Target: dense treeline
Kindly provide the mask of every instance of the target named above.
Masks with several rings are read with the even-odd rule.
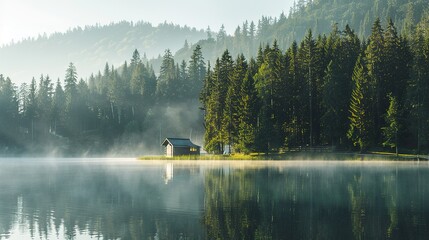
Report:
[[[311,29],[300,43],[295,42],[283,53],[275,40],[272,46],[260,47],[256,59],[247,60],[240,54],[234,61],[229,52],[225,51],[222,56],[208,72],[201,98],[205,111],[205,149],[210,152],[223,152],[226,146],[232,146],[236,152],[267,152],[296,147],[328,145],[343,149],[349,149],[353,146],[363,151],[380,147],[401,147],[419,152],[423,149],[428,150],[429,131],[427,127],[429,122],[429,73],[427,69],[429,62],[429,44],[428,21],[423,21],[415,28],[411,37],[399,35],[393,21],[389,21],[386,27],[382,27],[379,18],[373,24],[371,34],[367,40],[361,41],[355,32],[347,25],[341,32],[335,24],[329,35],[319,35],[314,38]]]
[[[160,138],[165,137],[164,133],[182,135],[189,131],[202,129],[200,109],[198,111],[198,96],[204,80],[206,68],[201,52],[201,48],[196,46],[189,62],[182,61],[180,65],[175,62],[169,49],[165,51],[159,76],[156,76],[153,69],[148,63],[144,63],[138,51],[134,51],[130,63],[125,62],[120,68],[116,69],[106,63],[104,71],[89,77],[88,81],[79,80],[76,68],[72,62],[67,69],[63,85],[59,78],[55,84],[49,76],[42,75],[38,82],[34,77],[30,84],[23,83],[18,89],[10,79],[0,75],[0,143],[2,152],[32,151],[43,151],[55,147],[62,152],[78,153],[85,152],[94,153],[103,152],[119,141],[131,146],[138,143],[146,143],[146,149],[158,150]],[[144,151],[140,145],[140,149],[132,149],[140,152]],[[194,110],[186,111],[186,106]]]

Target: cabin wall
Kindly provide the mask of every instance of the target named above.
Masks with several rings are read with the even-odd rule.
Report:
[[[189,146],[185,146],[175,147],[170,143],[167,144],[163,146],[165,146],[165,153],[166,157],[182,156],[191,155],[200,155],[200,147],[198,146],[192,146],[194,147]]]
[[[173,146],[169,144],[166,146],[166,156],[169,157],[173,157]]]
[[[174,150],[174,156],[186,155],[190,155],[190,151],[189,147],[175,147]]]

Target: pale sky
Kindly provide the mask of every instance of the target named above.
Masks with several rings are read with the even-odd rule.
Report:
[[[278,17],[283,10],[287,14],[294,1],[292,0],[191,0],[74,0],[0,0],[0,46],[13,40],[17,41],[30,36],[34,37],[44,33],[63,32],[70,28],[78,26],[93,25],[97,23],[106,24],[123,20],[132,21],[142,20],[156,25],[165,21],[197,28],[198,29],[206,29],[209,25],[213,31],[218,31],[221,25],[225,24],[226,32],[232,33],[237,25],[241,25],[245,20],[258,20],[263,16]]]

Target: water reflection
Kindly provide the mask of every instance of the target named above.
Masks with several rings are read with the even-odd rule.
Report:
[[[153,163],[149,164],[137,162],[128,164],[78,163],[27,162],[16,164],[3,164],[0,170],[0,239],[194,239],[425,239],[429,234],[429,221],[428,190],[429,170],[428,165],[371,163],[363,164],[327,163],[281,163],[253,165],[225,163],[216,165],[199,164]]]
[[[169,185],[165,185],[162,176],[163,169],[162,165],[156,166],[107,166],[96,164],[58,164],[40,163],[40,165],[32,164],[3,166],[0,171],[0,238],[25,239],[31,238],[50,239],[87,239],[91,237],[97,239],[177,239],[181,237],[192,239],[203,238],[204,233],[200,218],[202,206],[202,196],[198,197],[198,191],[202,188],[201,181],[197,178],[190,178],[189,169],[178,170],[179,174]]]

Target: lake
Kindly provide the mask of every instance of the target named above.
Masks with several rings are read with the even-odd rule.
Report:
[[[429,235],[429,162],[291,161],[237,161],[139,161],[131,159],[0,159],[0,239],[308,239],[427,239]]]

